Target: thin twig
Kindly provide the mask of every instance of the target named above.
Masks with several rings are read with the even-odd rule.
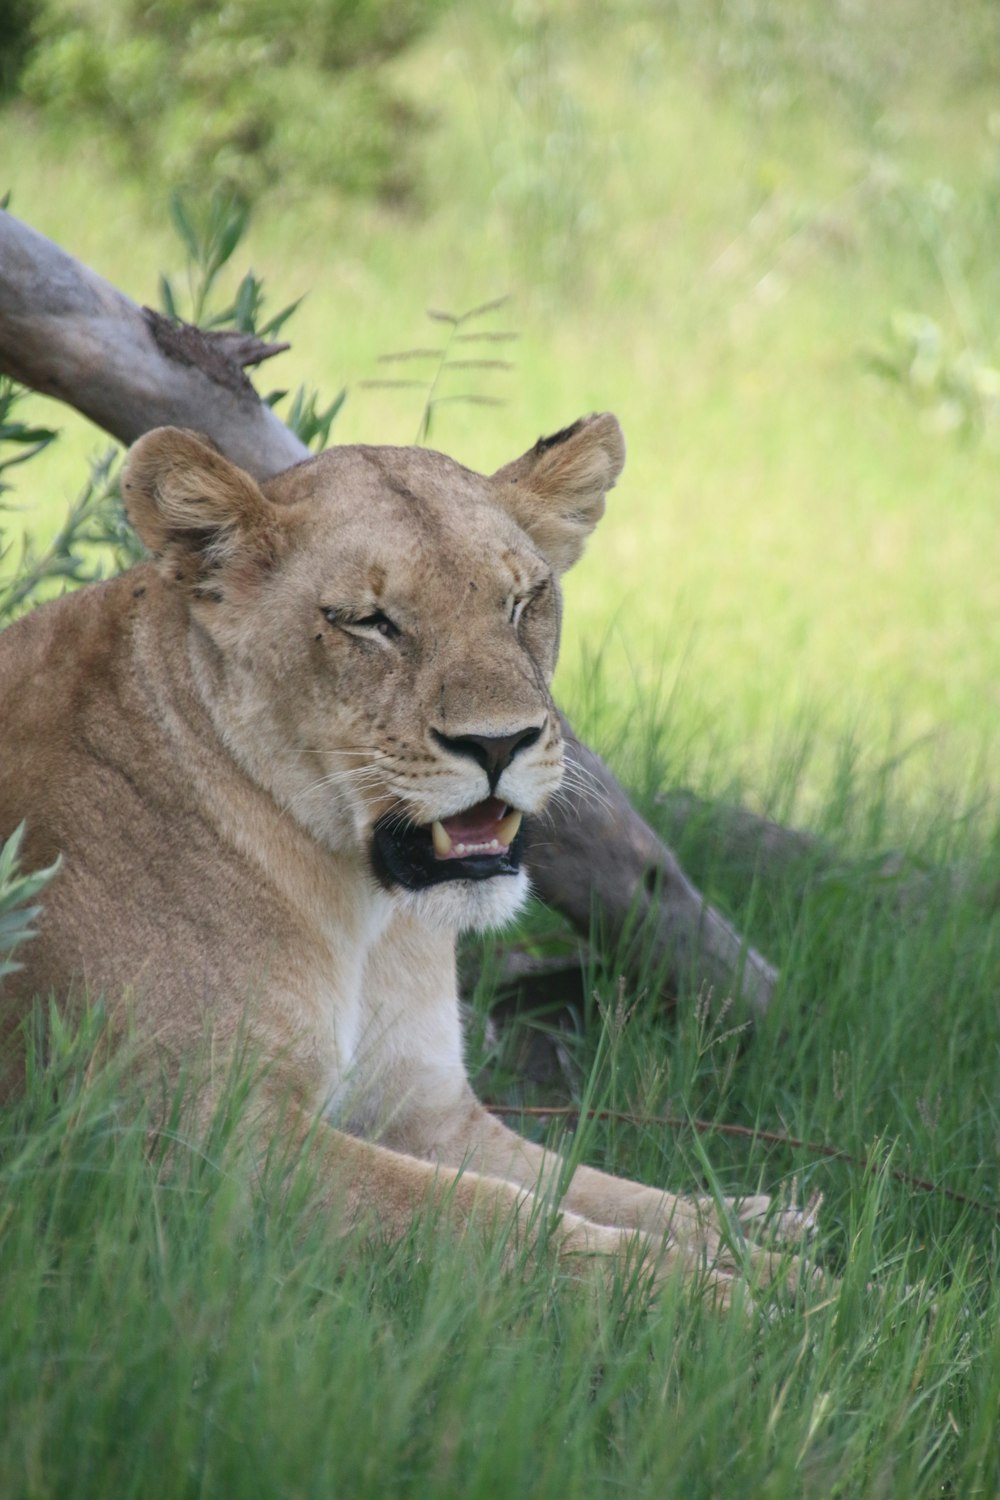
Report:
[[[660,1126],[676,1130],[690,1129],[700,1134],[716,1134],[800,1150],[858,1167],[867,1172],[875,1171],[877,1164],[871,1156],[862,1157],[837,1146],[797,1138],[784,1133],[731,1123],[715,1122],[699,1118],[668,1115],[638,1115],[606,1109],[584,1109],[574,1106],[529,1106],[489,1104],[485,1107],[494,1115],[546,1119],[589,1119],[629,1124],[641,1127]],[[911,1188],[938,1195],[1000,1218],[1000,1205],[987,1203],[963,1192],[890,1166],[887,1173],[895,1180]]]

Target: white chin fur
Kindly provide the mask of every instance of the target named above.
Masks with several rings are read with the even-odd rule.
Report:
[[[513,875],[500,875],[484,880],[451,880],[417,891],[398,889],[392,894],[403,910],[430,926],[452,930],[488,930],[508,924],[523,907],[530,893],[530,882],[524,869]]]

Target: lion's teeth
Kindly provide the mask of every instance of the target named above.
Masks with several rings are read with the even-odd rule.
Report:
[[[435,819],[431,825],[432,842],[436,854],[440,857],[447,857],[452,851],[452,840],[440,821]]]
[[[496,831],[496,838],[500,843],[508,846],[512,843],[520,828],[524,816],[520,810],[512,810],[498,823]]]
[[[492,839],[477,841],[454,841],[439,819],[430,824],[433,848],[437,857],[444,858],[480,854],[499,854],[508,847],[518,833],[524,815],[518,811],[512,811],[496,824],[496,831]]]

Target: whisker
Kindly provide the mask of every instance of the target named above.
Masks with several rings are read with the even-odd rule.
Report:
[[[370,748],[354,748],[350,749],[341,747],[303,746],[308,753],[331,755],[359,757],[382,760],[391,759],[390,753],[374,747]]]
[[[363,767],[345,768],[328,773],[317,780],[317,784],[335,784],[339,782],[354,784],[361,784],[365,782],[379,783],[384,782],[385,778],[381,768]]]
[[[316,792],[329,787],[337,788],[339,777],[335,775],[318,778],[296,792],[285,803],[286,810],[291,810],[301,801]],[[378,790],[376,781],[359,781],[350,782],[350,790],[355,791],[365,806],[370,805],[365,793],[370,789]]]
[[[387,816],[386,825],[389,829],[405,828],[416,828],[421,826],[413,812],[404,806],[400,806]]]
[[[539,813],[532,815],[533,821],[550,825],[554,825],[554,814],[556,809],[560,808],[569,815],[574,815],[578,809],[565,792],[558,790],[551,795],[544,809]]]
[[[564,767],[563,783],[569,790],[577,792],[582,798],[589,801],[594,805],[601,805],[609,811],[613,811],[613,804],[605,792],[601,783],[595,775],[584,767],[576,763],[567,761]]]
[[[609,808],[613,805],[599,777],[583,765],[578,765],[572,760],[568,760],[566,768],[571,786],[586,787],[596,801],[601,802]]]
[[[566,757],[563,763],[564,773],[578,780],[585,781],[596,788],[600,788],[602,784],[594,772],[583,763]]]

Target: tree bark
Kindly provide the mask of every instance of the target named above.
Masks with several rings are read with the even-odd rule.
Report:
[[[138,305],[44,237],[0,209],[0,370],[27,387],[71,405],[124,445],[160,424],[186,427],[208,435],[229,458],[261,481],[310,456],[309,451],[258,398],[242,369],[277,349],[175,324]],[[722,995],[741,994],[755,1014],[767,1009],[777,972],[690,883],[667,846],[633,809],[620,785],[597,755],[579,742],[565,720],[566,752],[598,787],[596,798],[565,797],[530,831],[527,858],[539,894],[586,936],[596,915],[603,922],[606,935],[628,955],[652,958],[676,987],[692,980]]]
[[[223,343],[195,331],[178,330],[159,314],[143,309],[60,248],[7,213],[0,210],[0,370],[22,384],[72,406],[126,446],[150,429],[164,425],[187,427],[210,435],[229,458],[261,480],[310,456],[309,451],[259,399],[241,367],[242,359],[229,357]]]
[[[698,988],[712,991],[718,999],[740,993],[755,1014],[765,1011],[778,976],[776,970],[742,938],[729,921],[706,900],[686,876],[672,851],[633,809],[624,790],[595,752],[578,740],[563,717],[568,752],[585,775],[573,777],[560,796],[559,806],[531,831],[528,859],[535,887],[544,900],[568,918],[586,936],[595,917],[602,919],[606,938],[633,960],[628,967],[652,966],[662,971],[674,991],[693,979]],[[579,790],[580,783],[597,785],[597,795],[591,798]]]

